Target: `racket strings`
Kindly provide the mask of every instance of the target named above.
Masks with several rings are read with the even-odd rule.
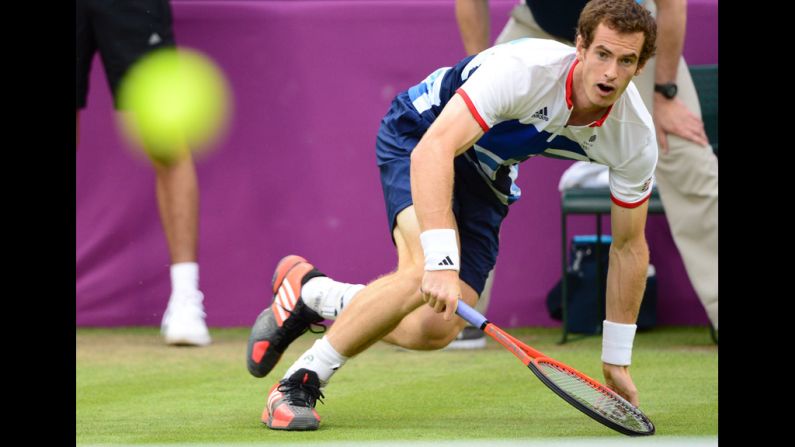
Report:
[[[623,426],[636,430],[643,430],[648,427],[644,417],[632,407],[629,403],[613,394],[591,383],[577,375],[556,365],[539,362],[540,369],[545,376],[565,393],[607,418]]]

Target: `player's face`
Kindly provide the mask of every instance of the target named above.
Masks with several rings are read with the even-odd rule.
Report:
[[[586,98],[594,107],[608,107],[616,102],[627,87],[634,75],[641,73],[638,64],[640,54],[644,41],[644,34],[641,32],[625,34],[616,32],[602,23],[595,30],[593,41],[588,49],[583,47],[582,39],[578,36],[577,41],[577,57],[583,66],[582,71],[583,86]]]

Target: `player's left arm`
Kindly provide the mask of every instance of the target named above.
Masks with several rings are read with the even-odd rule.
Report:
[[[611,210],[611,221],[613,237],[609,255],[609,265],[607,283],[607,299],[606,316],[608,321],[619,323],[635,324],[646,283],[646,277],[649,259],[649,252],[645,237],[645,228],[648,206],[648,199],[642,204],[633,208],[626,207],[613,203]]]
[[[607,385],[634,405],[639,406],[638,391],[630,376],[628,368],[630,363],[638,313],[645,288],[647,271],[649,260],[649,253],[644,233],[648,207],[648,199],[642,205],[630,208],[613,203],[611,210],[611,220],[613,239],[610,249],[606,301],[606,319],[603,332],[603,371]]]

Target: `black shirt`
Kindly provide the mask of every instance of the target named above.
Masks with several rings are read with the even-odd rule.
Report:
[[[557,38],[562,38],[574,43],[578,19],[581,12],[588,0],[526,0],[527,5],[539,26],[546,32]]]

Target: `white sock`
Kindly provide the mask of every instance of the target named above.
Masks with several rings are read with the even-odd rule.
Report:
[[[335,319],[359,291],[366,286],[359,284],[352,284],[335,281],[327,277],[314,277],[301,287],[301,295],[306,305],[323,317],[329,319]]]
[[[289,378],[295,371],[304,368],[317,372],[320,381],[321,387],[325,386],[335,372],[347,361],[348,357],[343,356],[335,350],[324,336],[315,342],[312,347],[308,350],[288,369],[283,378]]]
[[[172,264],[170,270],[172,289],[172,294],[183,292],[192,292],[198,290],[199,272],[199,268],[197,262],[183,262],[181,263]]]

